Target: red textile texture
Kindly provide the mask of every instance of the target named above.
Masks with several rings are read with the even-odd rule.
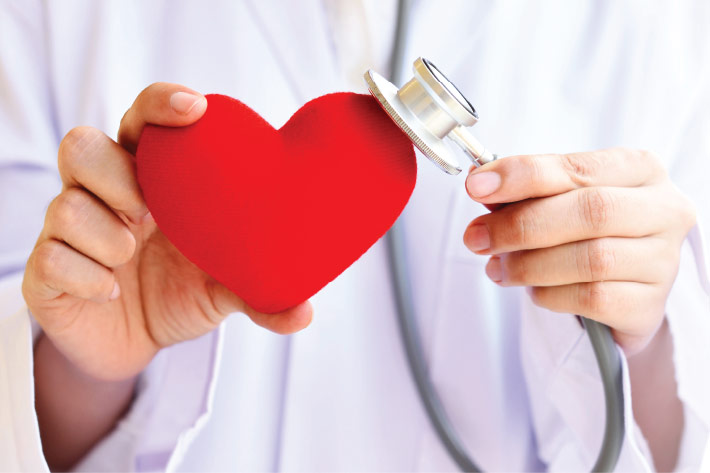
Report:
[[[159,228],[184,256],[240,297],[254,309],[267,313],[277,313],[305,301],[351,265],[389,229],[406,205],[416,182],[416,162],[412,144],[370,95],[335,93],[312,100],[299,109],[282,128],[277,130],[244,103],[224,95],[207,95],[208,107],[204,116],[192,126],[174,128],[149,125],[144,129],[137,151],[138,179],[148,206]]]

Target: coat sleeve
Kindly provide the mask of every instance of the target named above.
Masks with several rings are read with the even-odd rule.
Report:
[[[550,471],[589,471],[596,459],[603,434],[605,419],[604,395],[598,369],[591,344],[576,318],[562,316],[534,306],[526,300],[522,322],[522,344],[523,368],[529,392],[533,423],[540,456]],[[695,227],[682,249],[681,267],[667,304],[667,317],[674,344],[674,361],[678,393],[684,408],[684,430],[677,467],[677,471],[697,471],[701,462],[710,430],[710,383],[704,375],[710,362],[710,348],[706,342],[710,337],[710,287],[705,276],[707,267],[700,258],[703,249],[693,243],[700,239],[700,229]],[[623,382],[625,401],[626,436],[616,471],[654,471],[649,448],[633,416],[628,368],[624,355],[620,350],[623,363]]]
[[[710,205],[710,190],[707,177],[710,172],[710,60],[705,59],[705,73],[701,75],[698,88],[692,96],[693,109],[684,119],[682,130],[675,143],[676,160],[670,171],[671,179],[695,204],[698,223],[690,232],[682,249],[680,268],[666,306],[668,323],[674,340],[674,357],[679,396],[685,406],[685,431],[678,464],[678,470],[697,471],[703,453],[710,467],[710,380],[706,375],[710,360],[710,252]]]
[[[56,153],[61,136],[57,129],[52,83],[53,71],[50,64],[43,3],[32,0],[0,0],[0,471],[48,471],[43,454],[34,404],[33,343],[40,331],[27,309],[21,294],[21,282],[25,264],[42,226],[48,202],[62,189],[56,166]],[[133,471],[165,469],[171,457],[178,460],[193,431],[209,413],[222,331],[215,331],[200,338],[162,350],[142,375],[132,407],[112,432],[101,441],[76,468],[88,471]]]
[[[708,277],[708,230],[710,226],[710,189],[706,177],[710,168],[710,77],[706,74],[695,91],[689,94],[691,106],[686,116],[676,118],[682,125],[676,137],[670,176],[677,186],[695,202],[698,214],[698,223],[689,233],[682,247],[679,271],[667,300],[666,315],[674,346],[673,358],[679,397],[683,404],[684,428],[676,470],[681,471],[698,471],[703,460],[710,466],[708,436],[710,429],[710,380],[706,375],[710,360],[710,285]],[[541,457],[551,471],[589,470],[595,461],[602,438],[605,419],[603,391],[595,358],[590,343],[580,325],[571,317],[566,318],[537,307],[525,301],[522,334],[523,367],[529,389],[534,428]],[[653,471],[653,464],[645,439],[634,420],[627,364],[622,352],[625,401],[626,438],[616,471]]]
[[[219,366],[222,332],[221,328],[199,338],[173,346],[160,352],[141,375],[134,401],[129,411],[106,437],[100,441],[73,470],[77,471],[156,471],[168,469],[169,465],[179,463],[187,448],[211,414],[215,384]],[[0,417],[2,424],[0,431],[0,471],[49,471],[44,459],[34,402],[33,357],[33,325],[20,291],[21,275],[0,280]]]

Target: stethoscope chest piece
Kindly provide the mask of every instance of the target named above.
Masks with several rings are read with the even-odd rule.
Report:
[[[450,174],[459,174],[462,169],[446,137],[457,144],[469,157],[476,167],[496,159],[495,155],[482,146],[467,129],[478,121],[478,116],[474,108],[455,86],[429,61],[420,57],[413,64],[414,77],[399,89],[385,78],[372,70],[368,70],[364,77],[370,91],[386,112],[403,132],[407,135],[420,151],[444,171]]]

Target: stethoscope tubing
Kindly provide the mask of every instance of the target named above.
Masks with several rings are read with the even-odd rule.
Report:
[[[393,287],[401,337],[407,357],[410,372],[427,415],[443,445],[461,471],[470,472],[482,471],[469,454],[448,416],[436,389],[429,376],[417,322],[407,260],[405,236],[401,217],[386,234],[391,282]],[[625,435],[623,376],[621,356],[608,327],[596,321],[581,317],[591,343],[600,371],[605,396],[606,424],[602,445],[592,471],[597,472],[613,471],[619,458]],[[393,50],[390,60],[390,74],[395,83],[400,83],[410,7],[410,0],[398,0],[397,22]],[[584,406],[580,406],[580,411],[584,411]]]

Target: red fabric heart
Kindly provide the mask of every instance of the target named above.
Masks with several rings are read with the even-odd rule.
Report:
[[[276,313],[305,301],[352,264],[388,230],[406,205],[416,182],[416,162],[412,144],[369,95],[337,93],[315,99],[305,105],[280,129],[276,130],[245,104],[226,96],[209,94],[207,112],[192,126],[173,128],[149,125],[144,129],[137,151],[138,178],[148,206],[159,228],[184,256],[239,296],[254,309],[267,313]]]

